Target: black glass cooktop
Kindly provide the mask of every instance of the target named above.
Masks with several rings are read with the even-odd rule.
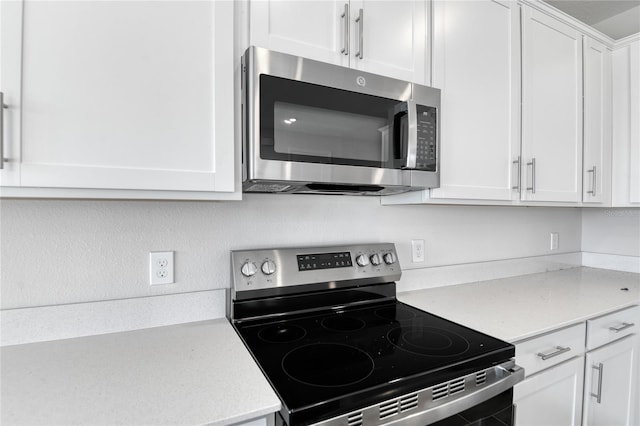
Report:
[[[361,407],[432,386],[498,364],[514,356],[513,346],[507,343],[399,302],[391,301],[360,307],[289,316],[284,320],[253,320],[236,323],[236,328],[285,405],[288,424],[304,424],[306,419],[327,419],[349,411],[351,407]]]

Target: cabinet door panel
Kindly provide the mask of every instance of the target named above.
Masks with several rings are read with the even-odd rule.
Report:
[[[4,167],[0,171],[0,186],[19,186],[20,182],[20,114],[21,70],[20,66],[21,60],[21,45],[17,41],[21,39],[22,5],[19,1],[0,1],[0,90],[3,94],[3,103],[7,106],[0,111],[3,115],[3,132],[1,140],[3,147]]]
[[[576,426],[581,423],[584,357],[578,357],[559,365],[532,376],[514,387],[514,402],[516,406],[516,426],[548,426],[553,425]]]
[[[250,2],[250,44],[281,52],[338,65],[349,66],[349,56],[340,53],[348,41],[344,29],[344,18],[340,17],[344,12],[346,4],[348,11],[349,1],[319,0],[304,1],[294,0],[262,0]]]
[[[523,191],[523,199],[536,201],[562,201],[577,202],[581,200],[582,152],[582,37],[578,32],[567,25],[525,6],[523,25],[523,137],[522,145],[523,167],[522,181],[524,186],[535,189]]]
[[[49,187],[212,191],[233,191],[233,48],[231,43],[233,7],[232,2],[24,2],[22,62],[22,186]]]
[[[635,395],[636,379],[636,362],[638,346],[637,335],[632,335],[586,354],[584,425],[631,425],[634,406],[638,402]],[[600,402],[596,399],[599,394]]]
[[[583,162],[583,191],[582,200],[586,203],[610,203],[610,191],[611,130],[611,65],[610,52],[604,45],[586,37],[584,43],[584,139]]]
[[[520,90],[520,52],[519,7],[516,2],[481,1],[438,1],[434,3],[434,42],[433,85],[442,89],[442,105],[441,132],[443,143],[441,149],[441,188],[430,191],[432,198],[448,198],[510,200],[516,192],[511,188],[517,185],[518,176],[513,161],[518,159],[520,142],[519,116]]]
[[[629,197],[631,203],[640,203],[640,121],[638,118],[640,115],[640,41],[635,41],[630,47],[630,102],[629,106],[630,112],[630,154],[629,158],[630,180]]]
[[[382,1],[378,0],[352,0],[351,5],[351,35],[352,45],[350,58],[350,63],[353,68],[384,75],[421,84],[427,84],[427,2],[423,0]],[[361,8],[363,15],[362,30],[363,46],[362,59],[355,55],[359,49],[359,30],[360,22],[355,22],[359,15]]]

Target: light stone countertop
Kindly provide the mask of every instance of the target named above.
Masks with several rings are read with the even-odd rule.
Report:
[[[640,274],[580,267],[570,269],[457,285],[405,292],[398,295],[399,300],[421,309],[510,342],[515,342],[598,316],[640,303]],[[622,292],[621,288],[629,288]]]
[[[0,423],[4,425],[69,425],[76,424],[107,425],[124,424],[128,425],[227,424],[245,421],[280,410],[280,401],[227,320],[216,320],[127,332],[5,347],[1,348]]]

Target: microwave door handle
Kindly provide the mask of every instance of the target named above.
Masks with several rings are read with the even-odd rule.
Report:
[[[405,163],[407,169],[415,169],[417,164],[417,141],[418,138],[417,133],[417,110],[415,101],[411,100],[407,100],[407,118],[408,122],[407,143],[407,147]]]

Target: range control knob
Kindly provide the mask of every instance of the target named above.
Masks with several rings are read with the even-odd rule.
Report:
[[[370,258],[371,263],[376,266],[379,265],[380,265],[381,261],[380,255],[376,253],[376,254],[371,255]]]
[[[359,266],[363,267],[369,265],[369,258],[365,255],[361,255],[363,254],[356,256],[356,262]]]
[[[396,258],[395,254],[391,252],[384,254],[384,256],[383,257],[386,264],[391,264],[395,263],[397,259]]]
[[[274,273],[276,269],[276,266],[274,262],[270,260],[266,260],[266,261],[262,263],[261,269],[264,274],[266,275],[270,275]]]
[[[255,264],[255,263],[248,261],[243,264],[241,268],[241,272],[245,277],[249,277],[253,276],[257,272],[257,268]]]

